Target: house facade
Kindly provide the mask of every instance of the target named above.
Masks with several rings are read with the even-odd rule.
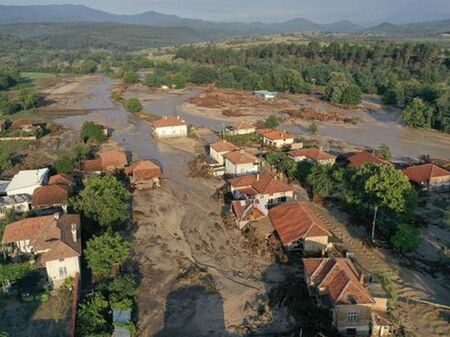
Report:
[[[308,202],[293,202],[279,205],[269,210],[269,217],[275,230],[277,233],[285,249],[290,250],[299,250],[308,255],[322,255],[333,246],[330,242],[332,234],[327,228],[325,223],[311,207]]]
[[[10,196],[20,194],[27,194],[32,195],[35,189],[48,183],[49,168],[41,168],[43,169],[31,170],[27,170],[21,171],[12,178],[5,190],[6,194]]]
[[[303,149],[300,149],[288,152],[288,156],[297,162],[306,161],[313,163],[316,163],[320,165],[333,165],[336,160],[335,156],[323,151],[316,148],[307,148]]]
[[[293,135],[284,131],[272,130],[268,131],[267,131],[262,134],[262,140],[265,145],[277,148],[281,148],[285,146],[289,146],[293,144],[295,139]]]
[[[417,186],[421,189],[425,191],[446,191],[450,190],[450,172],[435,165],[429,163],[427,164],[419,165],[406,168],[403,172],[411,182]]]
[[[178,117],[164,117],[155,121],[152,123],[154,134],[159,138],[183,137],[187,136],[188,132],[188,128],[187,124],[184,120],[177,116]]]
[[[230,142],[223,140],[221,140],[214,143],[210,144],[209,149],[209,154],[212,159],[220,165],[224,165],[224,156],[229,153],[240,149],[237,146]]]
[[[241,150],[237,150],[229,153],[225,155],[225,174],[236,176],[246,175],[258,173],[260,172],[260,160],[254,156]]]
[[[271,206],[296,199],[296,195],[293,187],[272,174],[264,173],[258,173],[260,174],[239,177],[227,180],[230,186],[230,191],[233,195],[235,199],[259,200],[263,205]]]
[[[45,268],[48,279],[53,288],[57,288],[63,285],[65,279],[69,277],[75,277],[77,273],[80,273],[80,265],[79,260],[81,253],[80,219],[79,215],[71,214],[67,214],[61,215],[57,212],[56,214],[31,218],[27,218],[7,225],[3,234],[2,243],[7,253],[13,257],[22,255],[33,256],[36,261],[34,265],[37,268]]]
[[[342,336],[381,337],[387,337],[392,335],[393,331],[393,326],[385,314],[386,310],[386,299],[373,297],[365,283],[362,273],[356,269],[351,260],[347,258],[307,258],[303,259],[304,265],[305,281],[310,295],[316,298],[318,305],[331,311],[333,324]]]

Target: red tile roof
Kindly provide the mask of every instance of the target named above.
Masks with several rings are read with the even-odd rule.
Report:
[[[14,121],[13,121],[10,127],[11,130],[19,130],[23,128],[33,127],[33,120],[29,119],[19,119]]]
[[[316,148],[307,148],[303,149],[300,149],[288,152],[289,157],[305,157],[311,160],[318,161],[335,159],[336,157],[335,156],[323,151]]]
[[[176,126],[180,126],[187,125],[185,121],[182,119],[178,117],[177,117],[167,116],[169,117],[164,117],[157,120],[156,120],[152,123],[155,128],[166,127]]]
[[[33,207],[46,206],[50,206],[63,205],[67,203],[69,196],[69,185],[48,185],[46,186],[42,186],[35,189],[33,193],[31,203]]]
[[[220,153],[225,152],[230,152],[238,150],[239,148],[235,145],[233,143],[221,140],[214,143],[210,144],[210,147],[215,150],[215,151]]]
[[[252,155],[241,150],[237,150],[229,153],[225,155],[225,158],[235,164],[243,164],[259,162],[258,158]]]
[[[384,164],[391,165],[391,163],[390,162],[376,156],[366,151],[363,151],[358,153],[351,155],[353,156],[348,157],[348,160],[351,166],[357,167],[362,166],[366,164],[373,164],[377,165]]]
[[[265,215],[258,205],[258,201],[244,200],[233,200],[232,203],[232,208],[233,212],[239,221],[247,221],[256,220],[265,216]]]
[[[327,228],[325,224],[322,220],[309,205],[307,202],[295,202],[293,203],[283,204],[269,210],[269,216],[276,231],[282,242],[285,246],[293,243],[299,240],[310,237],[327,236],[333,236]]]
[[[121,149],[102,149],[98,154],[98,158],[91,160],[86,160],[82,162],[82,169],[87,172],[93,172],[105,170],[109,168],[124,168],[128,163],[127,155],[125,151]]]
[[[293,187],[274,176],[270,174],[264,173],[254,175],[234,178],[229,180],[230,185],[235,188],[239,189],[242,193],[242,188],[246,187],[251,188],[262,194],[270,194],[294,191]]]
[[[161,178],[161,168],[155,163],[146,159],[145,161],[137,161],[133,162],[130,166],[125,169],[125,175],[133,176],[135,180],[140,181],[147,180],[155,178]]]
[[[11,243],[24,240],[30,240],[30,244],[33,248],[33,252],[38,253],[42,252],[39,262],[43,262],[65,258],[81,256],[80,219],[79,215],[65,214],[56,219],[54,215],[30,218],[27,218],[7,225],[4,232],[2,242],[5,243]],[[75,227],[77,234],[77,240],[73,241],[72,226]]]
[[[69,186],[73,184],[74,180],[73,176],[68,174],[56,174],[58,175],[51,176],[49,179],[48,185],[65,185]]]
[[[422,184],[423,183],[428,182],[433,178],[447,177],[450,178],[450,172],[430,163],[429,164],[425,164],[406,168],[403,172],[408,178],[409,180],[414,182],[418,184]]]
[[[294,136],[291,134],[284,131],[275,130],[272,130],[265,132],[262,134],[263,136],[264,137],[271,140],[279,140],[294,139]]]
[[[362,275],[354,266],[350,259],[346,258],[307,258],[303,260],[305,269],[305,273],[308,277],[312,286],[317,288],[319,292],[328,294],[334,304],[371,304],[375,302],[367,288],[362,284],[361,279]]]

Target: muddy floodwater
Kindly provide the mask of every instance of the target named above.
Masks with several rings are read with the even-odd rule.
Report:
[[[357,125],[349,125],[329,123],[319,123],[319,135],[343,141],[356,146],[367,146],[375,148],[384,143],[389,146],[395,158],[417,158],[421,155],[429,155],[434,158],[450,159],[450,135],[435,131],[410,128],[401,126],[398,121],[399,112],[393,109],[389,110],[382,107],[378,112],[357,112],[363,121]],[[85,121],[93,120],[114,129],[113,138],[120,144],[124,145],[126,149],[133,152],[139,158],[162,160],[161,156],[152,136],[149,124],[134,117],[121,106],[114,104],[110,97],[110,89],[115,82],[104,77],[91,87],[91,97],[80,103],[83,107],[92,111],[88,114],[62,118],[56,121],[67,127],[79,129]],[[216,131],[222,130],[226,125],[226,118],[222,119],[200,116],[181,109],[182,104],[200,93],[203,89],[193,88],[178,96],[170,96],[160,100],[144,102],[144,109],[156,115],[163,116],[180,116],[189,123],[197,127],[206,127]],[[307,133],[305,124],[284,124],[283,128],[299,136]],[[228,119],[233,122],[237,119]]]

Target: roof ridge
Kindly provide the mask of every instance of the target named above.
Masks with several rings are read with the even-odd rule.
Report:
[[[313,279],[314,275],[315,277],[318,272],[320,270],[318,269],[322,270],[323,268],[319,268],[324,266],[322,265],[331,259],[327,258],[320,258],[320,260],[321,260],[319,264],[314,271],[310,276],[310,279]]]

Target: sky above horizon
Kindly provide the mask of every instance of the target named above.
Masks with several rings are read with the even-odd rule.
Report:
[[[153,10],[168,14],[173,14],[189,18],[198,18],[215,21],[230,21],[234,20],[247,21],[261,20],[267,22],[275,22],[300,17],[322,23],[328,23],[346,19],[359,23],[365,23],[369,24],[384,21],[389,21],[395,23],[414,22],[441,19],[450,19],[450,0],[277,0],[143,0],[96,0],[95,2],[86,0],[0,0],[1,5],[34,5],[57,4],[80,4],[117,14],[133,14]]]

